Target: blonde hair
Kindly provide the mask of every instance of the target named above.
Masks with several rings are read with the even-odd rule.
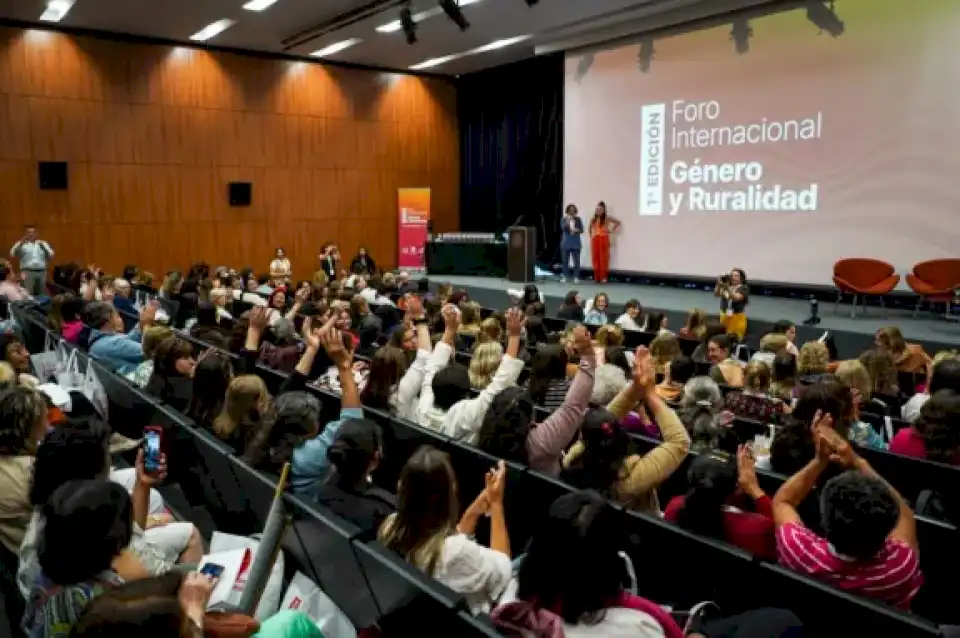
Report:
[[[935,366],[942,361],[947,360],[960,360],[960,353],[956,350],[942,350],[937,352],[932,361],[932,365]]]
[[[500,343],[502,336],[502,328],[500,323],[496,318],[491,316],[481,322],[480,327],[480,331],[477,336],[477,343],[479,344],[491,342]]]
[[[606,347],[622,345],[624,338],[623,332],[619,326],[607,324],[600,327],[593,338],[597,345],[606,348]]]
[[[17,378],[17,374],[12,365],[5,361],[0,361],[0,383],[8,383],[12,384],[16,382]]]
[[[707,328],[707,320],[706,315],[703,310],[696,308],[689,312],[685,325],[685,329],[694,336],[701,339]]]
[[[184,279],[182,274],[178,271],[174,271],[167,274],[161,286],[161,290],[167,293],[173,293],[178,292]]]
[[[269,401],[270,397],[264,382],[258,375],[241,375],[231,380],[226,393],[223,407],[219,415],[214,419],[213,428],[216,435],[221,438],[228,438],[232,437],[245,419],[253,412],[260,413],[264,411]]]
[[[829,361],[829,352],[826,345],[818,341],[804,343],[800,350],[800,355],[798,361],[798,374],[817,374],[827,372]]]
[[[481,322],[481,307],[479,303],[475,302],[468,302],[461,308],[461,328],[468,326],[476,326],[476,330],[479,330]]]
[[[381,281],[384,287],[392,288],[396,286],[396,277],[394,273],[390,272],[386,272],[382,277]]]
[[[858,391],[864,401],[869,400],[872,393],[873,383],[870,374],[867,369],[860,361],[854,360],[839,362],[835,375],[843,384]]]
[[[785,334],[770,333],[761,338],[760,343],[760,350],[764,352],[777,353],[786,349],[789,341]]]
[[[876,335],[877,339],[881,345],[891,353],[898,362],[902,357],[906,349],[906,343],[899,328],[893,326],[879,329]]]
[[[649,349],[658,373],[662,373],[666,365],[680,356],[681,352],[679,341],[676,336],[668,332],[661,332],[650,344]]]
[[[144,331],[142,337],[142,349],[145,360],[152,360],[159,344],[169,337],[173,336],[173,330],[166,326],[152,326]]]
[[[216,299],[221,298],[225,300],[227,299],[227,290],[221,286],[210,291],[209,297],[210,301],[216,304]]]
[[[468,370],[468,374],[472,388],[483,389],[490,384],[503,356],[503,348],[499,342],[487,342],[478,345],[475,349]]]
[[[769,388],[771,380],[771,371],[769,366],[765,363],[761,361],[752,361],[745,367],[743,387],[748,390],[756,392],[766,392]]]

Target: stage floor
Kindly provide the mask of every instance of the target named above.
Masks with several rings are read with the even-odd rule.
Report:
[[[879,328],[891,325],[898,326],[908,341],[922,343],[931,354],[942,349],[960,347],[960,324],[936,318],[925,310],[914,320],[912,311],[888,309],[884,320],[878,307],[869,307],[865,317],[859,309],[857,318],[850,318],[850,303],[841,304],[836,314],[833,303],[820,303],[819,312],[821,323],[813,327],[802,326],[801,322],[809,316],[809,301],[775,297],[752,297],[747,310],[749,322],[747,342],[755,347],[763,333],[777,320],[788,319],[798,324],[798,343],[819,337],[826,329],[837,335],[837,344],[843,357],[854,356],[872,344],[874,334]],[[578,290],[583,300],[605,291],[618,313],[627,300],[637,298],[646,310],[654,310],[668,314],[670,329],[676,330],[682,327],[687,312],[693,308],[700,308],[711,315],[719,315],[719,302],[710,292],[661,286],[608,283],[600,285],[591,281],[575,284],[549,280],[541,280],[536,282],[546,298],[548,315],[554,315],[564,295],[571,289]],[[488,307],[503,308],[509,302],[504,292],[509,288],[521,289],[523,284],[490,277],[448,276],[433,281],[447,281],[470,292],[472,298]]]

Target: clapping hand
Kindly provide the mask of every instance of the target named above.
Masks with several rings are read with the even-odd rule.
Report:
[[[269,322],[268,309],[264,306],[257,306],[250,311],[249,320],[249,328],[250,330],[262,333],[267,327]]]
[[[520,337],[522,333],[523,328],[526,319],[522,311],[518,308],[511,308],[506,311],[506,321],[507,333],[509,337]]]
[[[656,382],[656,371],[652,357],[648,349],[644,346],[639,346],[635,351],[633,367],[633,378],[634,386],[638,389],[642,389],[645,393],[653,390]]]
[[[586,356],[592,352],[592,343],[591,336],[588,329],[584,326],[576,326],[573,331],[572,336],[573,343],[578,353],[582,356]]]
[[[454,333],[458,330],[460,323],[460,311],[454,304],[446,304],[442,310],[442,314],[444,321],[446,330]]]

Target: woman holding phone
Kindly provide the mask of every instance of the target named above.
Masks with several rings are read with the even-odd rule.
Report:
[[[591,256],[593,265],[595,282],[606,283],[609,275],[610,249],[610,237],[612,233],[618,232],[621,226],[621,222],[608,215],[606,204],[601,200],[597,206],[589,226],[591,241]]]
[[[726,329],[727,333],[736,335],[741,342],[747,330],[747,321],[745,309],[749,301],[749,290],[745,273],[741,268],[734,268],[727,274],[721,276],[715,285],[714,296],[721,298],[721,322]]]

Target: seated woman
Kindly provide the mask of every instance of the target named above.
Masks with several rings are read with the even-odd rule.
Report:
[[[737,446],[737,442],[731,431],[725,426],[730,416],[723,413],[724,399],[718,384],[708,377],[701,376],[691,378],[685,385],[677,411],[680,420],[691,438],[691,449],[695,452],[706,449],[719,449],[729,453],[735,453]]]
[[[664,366],[664,377],[662,382],[657,385],[656,391],[665,401],[676,402],[682,397],[685,385],[694,375],[696,368],[691,358],[681,354]]]
[[[835,373],[836,378],[851,389],[852,409],[849,439],[861,447],[867,447],[880,450],[886,450],[888,446],[883,436],[870,424],[861,420],[861,415],[865,412],[886,416],[886,405],[880,402],[871,400],[871,380],[865,367],[858,360],[840,362]]]
[[[804,384],[816,383],[829,374],[828,370],[830,362],[828,347],[824,343],[817,341],[804,343],[800,350],[800,355],[798,359],[798,369],[799,381]]]
[[[651,332],[657,335],[672,335],[668,327],[669,322],[666,313],[648,313],[645,328],[645,332]]]
[[[946,353],[938,353],[934,359],[933,369],[929,385],[924,392],[916,392],[902,407],[901,414],[903,419],[909,423],[915,423],[920,414],[921,408],[930,398],[934,394],[941,390],[949,390],[960,393],[960,360]]]
[[[29,497],[35,457],[39,442],[47,431],[47,401],[41,392],[21,386],[13,385],[0,390],[0,542],[13,554],[18,554],[33,512],[33,507]]]
[[[551,344],[542,347],[532,356],[528,387],[530,397],[534,404],[543,407],[549,412],[553,412],[563,403],[569,389],[571,382],[567,375],[568,356],[565,347],[561,344]]]
[[[928,373],[932,362],[930,357],[919,344],[910,344],[905,341],[899,328],[892,326],[878,330],[875,336],[875,343],[877,347],[886,351],[893,357],[897,370],[904,372],[917,373]]]
[[[765,363],[768,367],[772,368],[774,359],[779,355],[784,354],[788,354],[787,347],[789,343],[786,335],[775,333],[768,333],[761,338],[760,343],[760,350],[751,357],[751,361],[759,361]]]
[[[192,345],[188,342],[172,335],[161,342],[155,351],[153,372],[145,388],[146,392],[180,412],[185,411],[190,401],[192,393],[192,379],[196,363]]]
[[[343,423],[327,453],[333,469],[317,490],[317,502],[341,517],[355,524],[364,532],[372,534],[378,530],[384,520],[396,510],[396,496],[374,485],[371,476],[379,465],[383,454],[383,434],[379,425],[366,419],[350,419]]]
[[[703,451],[692,461],[688,474],[688,490],[685,495],[673,497],[664,513],[664,518],[691,532],[725,541],[766,560],[776,560],[776,549],[771,499],[760,487],[754,468],[754,458],[749,446],[740,446],[735,459],[728,453],[720,451]],[[743,507],[748,500],[751,512]]]
[[[221,287],[213,289],[210,294],[210,301],[214,306],[216,314],[216,321],[218,325],[229,322],[234,318],[227,308],[228,303],[232,303],[233,299],[232,291],[227,288]]]
[[[125,375],[124,376],[141,388],[145,388],[153,375],[154,369],[154,358],[160,343],[173,336],[173,330],[167,326],[158,326],[154,325],[144,331],[141,344],[144,356],[144,360],[139,364],[135,370]]]
[[[458,334],[476,337],[481,330],[481,324],[480,305],[475,302],[467,302],[461,310],[461,322],[458,330]]]
[[[41,571],[38,562],[38,543],[44,530],[43,506],[59,487],[72,481],[106,479],[110,476],[109,427],[95,419],[63,424],[47,435],[38,451],[30,497],[34,512],[20,550],[20,561],[17,577],[19,587],[26,597]],[[134,522],[130,542],[113,563],[114,570],[124,579],[139,578],[147,574],[159,574],[168,571],[177,563],[196,564],[203,556],[203,539],[190,522],[175,522],[167,514],[149,515],[150,487],[165,478],[165,465],[156,475],[146,474],[143,463],[143,452],[139,451],[135,465],[136,478],[131,493]]]
[[[951,465],[960,465],[960,394],[950,389],[943,389],[938,391],[920,408],[918,417],[911,426],[899,429],[890,445],[890,451],[901,455],[925,459]]]
[[[557,312],[557,317],[564,320],[569,321],[583,322],[585,317],[579,294],[575,289],[567,292],[561,305]]]
[[[747,365],[744,374],[744,384],[742,390],[729,392],[725,398],[725,408],[737,416],[766,423],[777,422],[782,414],[790,411],[789,406],[782,401],[769,396],[769,389],[771,381],[770,368],[763,361],[753,361]]]
[[[560,461],[563,451],[573,439],[589,403],[593,388],[596,364],[588,331],[580,325],[574,332],[577,349],[581,356],[580,368],[565,397],[564,402],[541,423],[533,421],[533,406],[525,389],[517,387],[508,388],[498,393],[484,416],[478,438],[477,446],[492,455],[506,460],[519,462],[539,471],[554,476],[560,474]]]
[[[771,383],[768,391],[768,395],[786,402],[792,403],[795,397],[796,389],[797,365],[797,360],[795,356],[791,354],[781,354],[774,359],[771,371]]]
[[[465,596],[469,608],[474,614],[489,611],[492,601],[499,599],[511,578],[510,545],[503,505],[506,471],[503,462],[486,475],[486,487],[458,520],[459,508],[456,477],[447,454],[428,446],[423,446],[414,453],[403,468],[399,483],[397,512],[389,516],[381,525],[378,536],[385,546],[454,591]],[[485,515],[490,516],[490,548],[483,547],[472,538],[479,519]]]
[[[784,422],[775,434],[770,450],[770,461],[772,469],[777,472],[790,475],[800,470],[809,461],[815,457],[814,440],[811,429],[815,414],[829,415],[832,420],[832,426],[843,438],[849,438],[853,401],[851,389],[833,376],[829,375],[818,383],[801,387],[792,413],[784,418]]]
[[[599,293],[594,298],[591,306],[586,312],[584,316],[583,322],[587,325],[601,326],[610,323],[607,313],[609,302],[608,296],[604,293]]]
[[[586,413],[581,430],[581,440],[571,448],[564,460],[562,478],[576,488],[596,490],[627,507],[639,510],[659,513],[660,509],[655,489],[683,463],[691,441],[677,416],[655,392],[655,374],[652,360],[647,349],[640,347],[635,356],[633,382],[613,400],[608,409],[592,408]],[[663,443],[643,456],[636,454],[631,441],[619,424],[634,405],[642,402],[654,417],[662,433]]]
[[[478,390],[482,390],[491,384],[498,369],[504,353],[501,343],[491,343],[478,344],[475,349],[468,368],[468,373],[471,387]]]
[[[707,320],[706,315],[702,309],[694,309],[689,312],[684,327],[679,330],[677,334],[681,338],[698,340],[702,339],[707,327]]]
[[[597,359],[597,366],[602,365],[605,361],[605,353],[606,349],[611,347],[622,346],[624,339],[624,335],[622,329],[615,325],[604,325],[596,330],[593,338],[595,355]]]
[[[743,387],[743,364],[732,356],[735,344],[730,335],[720,334],[710,338],[707,344],[707,356],[712,365],[709,374],[714,381],[736,388]]]
[[[534,535],[519,570],[516,591],[508,591],[492,615],[496,626],[507,635],[599,637],[648,637],[683,638],[683,631],[666,611],[657,604],[625,592],[622,576],[626,570],[620,551],[624,539],[615,511],[606,500],[591,492],[579,492],[561,496],[550,507],[547,519]]]
[[[38,559],[41,573],[32,584],[23,621],[23,628],[32,638],[67,638],[74,624],[90,601],[105,591],[124,582],[111,565],[131,543],[133,527],[133,507],[130,496],[124,488],[104,479],[68,482],[56,489],[42,508],[44,526],[39,538]]]
[[[615,320],[615,324],[624,330],[643,331],[643,309],[639,301],[635,299],[631,299],[626,302],[624,306],[624,312]]]
[[[71,293],[54,296],[48,316],[48,327],[62,335],[69,343],[78,344],[84,325],[81,318],[83,307],[83,301]]]
[[[681,351],[679,342],[676,336],[668,332],[660,332],[651,342],[649,346],[650,353],[653,358],[655,367],[657,374],[664,374],[666,367],[677,358],[681,355]]]

